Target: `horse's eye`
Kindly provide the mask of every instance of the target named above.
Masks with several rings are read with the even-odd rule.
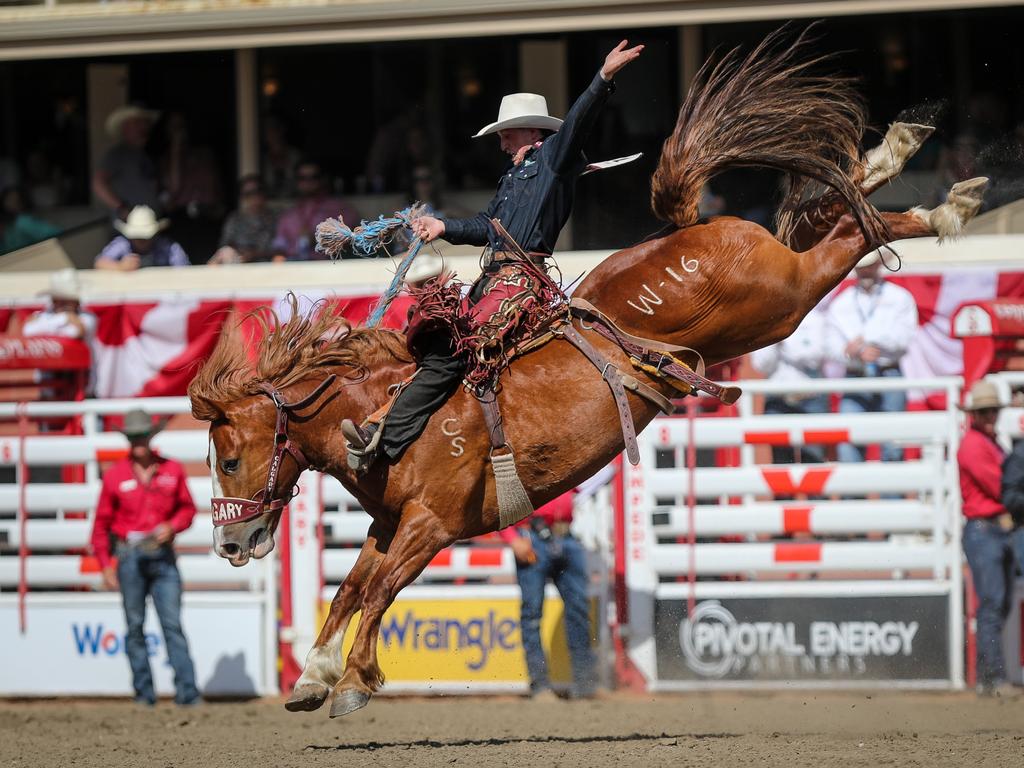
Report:
[[[226,474],[234,474],[238,469],[239,463],[239,459],[226,459],[220,462],[221,470]]]

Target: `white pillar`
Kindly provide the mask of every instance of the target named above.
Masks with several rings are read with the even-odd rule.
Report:
[[[237,49],[235,53],[235,64],[238,176],[258,172],[260,157],[258,127],[258,111],[256,53],[254,49]]]
[[[679,41],[679,58],[681,93],[685,96],[696,74],[703,62],[702,49],[702,30],[700,25],[687,25],[678,27]]]

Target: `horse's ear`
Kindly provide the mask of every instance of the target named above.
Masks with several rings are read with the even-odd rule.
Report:
[[[193,417],[198,420],[212,422],[226,418],[226,413],[222,405],[207,397],[200,395],[193,394],[190,396],[192,413]]]

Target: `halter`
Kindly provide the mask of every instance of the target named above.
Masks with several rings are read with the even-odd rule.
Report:
[[[303,409],[317,400],[336,379],[336,374],[331,374],[306,397],[296,403],[287,403],[277,389],[267,382],[259,382],[259,389],[273,401],[276,411],[276,419],[273,451],[264,488],[256,493],[251,499],[220,497],[211,499],[212,517],[214,527],[252,520],[267,511],[272,513],[280,512],[296,493],[296,489],[291,489],[286,497],[274,499],[274,492],[283,458],[286,453],[291,455],[298,467],[300,475],[311,466],[301,450],[288,436],[289,413]],[[264,501],[268,498],[272,499],[269,504]],[[214,473],[218,467],[212,467]]]

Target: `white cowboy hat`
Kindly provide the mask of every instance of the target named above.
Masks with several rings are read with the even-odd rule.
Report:
[[[151,122],[155,122],[160,113],[157,111],[149,110],[137,105],[127,105],[116,109],[107,116],[105,123],[105,129],[110,137],[116,139],[120,138],[120,133],[121,125],[127,120],[135,118],[141,118],[149,120]]]
[[[49,288],[41,293],[53,299],[63,299],[81,301],[81,287],[77,272],[74,268],[67,268],[51,273],[49,280]]]
[[[860,259],[856,265],[857,268],[867,267],[879,262],[881,258],[880,251],[876,249]]]
[[[561,127],[563,121],[548,114],[547,102],[544,96],[531,93],[517,93],[504,96],[500,104],[497,121],[487,125],[473,136],[477,138],[506,129],[517,128],[532,128],[555,131]]]
[[[423,282],[431,278],[441,275],[444,271],[445,265],[443,259],[439,256],[427,252],[416,257],[406,274],[405,278],[405,282],[411,284]]]
[[[1001,408],[1005,405],[1002,401],[996,384],[986,379],[980,379],[973,384],[967,396],[964,404],[960,406],[961,410],[970,412],[988,408]]]
[[[135,206],[128,215],[127,220],[123,222],[119,220],[114,221],[114,227],[127,238],[143,240],[152,238],[169,224],[166,219],[157,220],[156,216],[153,210],[147,206]]]

